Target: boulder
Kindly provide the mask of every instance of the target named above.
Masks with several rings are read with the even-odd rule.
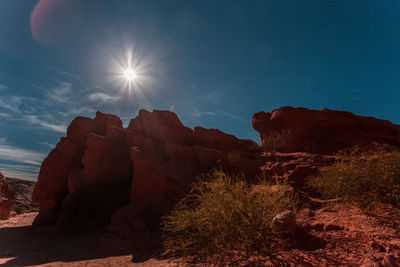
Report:
[[[271,229],[275,232],[279,234],[284,236],[287,235],[291,235],[295,234],[298,228],[297,226],[296,219],[296,215],[292,212],[294,211],[286,210],[276,215],[273,219],[271,223]]]
[[[254,114],[252,122],[254,129],[258,131],[260,135],[262,143],[265,149],[270,149],[282,152],[303,152],[327,154],[334,153],[344,148],[356,145],[367,148],[370,148],[377,145],[387,145],[400,148],[400,126],[385,120],[381,120],[371,117],[358,116],[349,112],[324,109],[320,110],[311,110],[304,108],[282,107],[271,112],[259,112]]]
[[[6,220],[8,219],[13,208],[14,203],[16,199],[16,195],[15,192],[8,183],[6,179],[2,173],[0,171],[0,219],[2,220]]]

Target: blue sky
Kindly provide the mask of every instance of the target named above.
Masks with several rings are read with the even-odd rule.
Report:
[[[284,105],[301,106],[314,109],[328,108],[350,111],[360,115],[374,116],[400,124],[400,1],[284,1],[251,0],[205,1],[61,0],[52,0],[70,3],[71,11],[47,10],[51,15],[39,13],[39,19],[44,18],[45,24],[31,23],[32,12],[39,1],[0,0],[0,170],[8,176],[36,179],[42,160],[65,133],[66,126],[78,115],[93,117],[96,110],[119,115],[126,126],[140,109],[160,109],[175,111],[186,126],[193,127],[198,125],[208,128],[217,128],[240,137],[258,141],[258,136],[251,126],[251,115],[259,110],[269,111]],[[137,73],[137,80],[129,85],[124,81],[123,72],[129,61]]]

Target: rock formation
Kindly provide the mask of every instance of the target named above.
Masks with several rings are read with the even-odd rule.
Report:
[[[377,144],[382,145],[386,144],[391,146],[400,147],[400,126],[392,124],[391,122],[370,117],[366,117],[358,116],[348,112],[324,109],[320,110],[311,110],[304,108],[282,107],[271,112],[259,112],[253,115],[252,125],[259,132],[263,145],[266,149],[271,148],[275,149],[281,152],[306,152],[313,153],[330,154],[347,147],[355,145],[359,145],[362,147],[370,147]]]
[[[39,175],[38,181],[35,187],[32,197],[33,201],[40,206],[40,213],[35,222],[39,224],[41,223],[55,221],[59,215],[62,203],[68,193],[68,186],[72,191],[77,187],[76,182],[85,183],[85,179],[79,180],[76,178],[83,169],[84,164],[87,164],[88,153],[84,153],[91,142],[87,140],[89,135],[96,135],[105,136],[106,131],[108,126],[122,127],[122,122],[118,117],[97,112],[94,119],[78,117],[73,120],[67,131],[67,137],[63,137],[54,149],[49,154],[47,158],[43,161]],[[106,154],[101,155],[97,155],[99,160]],[[91,177],[85,177],[87,180]]]
[[[1,220],[5,220],[9,218],[10,212],[12,211],[14,202],[15,202],[16,196],[14,191],[11,187],[6,180],[6,179],[2,173],[0,171],[0,218]]]
[[[8,183],[15,192],[16,196],[16,201],[15,199],[14,207],[17,206],[22,206],[28,208],[35,208],[38,206],[32,202],[32,195],[36,182],[34,181],[15,178],[7,177],[6,179]]]
[[[240,173],[250,181],[256,181],[260,176],[275,177],[289,180],[295,188],[303,186],[306,178],[311,175],[316,175],[320,169],[335,162],[335,156],[328,155],[348,146],[357,145],[369,147],[375,144],[384,144],[400,147],[400,127],[389,122],[373,118],[357,116],[347,112],[324,110],[318,111],[301,108],[284,107],[268,113],[260,112],[253,115],[253,126],[260,134],[264,148],[252,141],[239,139],[215,129],[205,129],[199,126],[192,129],[185,127],[174,113],[166,111],[140,111],[137,117],[131,120],[127,128],[123,128],[121,120],[114,115],[97,112],[94,119],[79,117],[73,120],[67,131],[67,136],[62,138],[43,163],[33,195],[33,200],[40,205],[40,212],[33,223],[41,224],[67,221],[72,217],[89,216],[90,211],[102,210],[103,204],[112,203],[103,209],[110,218],[109,234],[127,239],[149,234],[158,227],[160,215],[165,214],[189,189],[190,184],[199,176],[215,168],[220,168],[229,173]],[[71,209],[75,210],[75,215],[71,217]]]
[[[199,175],[216,167],[222,168],[229,172],[242,173],[249,177],[257,177],[264,162],[260,156],[260,148],[254,141],[242,140],[217,130],[197,127],[193,130],[184,126],[174,113],[166,111],[157,111],[149,112],[141,109],[138,116],[131,121],[125,130],[122,126],[122,122],[115,116],[98,112],[94,119],[78,117],[70,125],[67,132],[67,137],[63,137],[56,147],[43,162],[36,187],[33,194],[33,200],[39,204],[40,212],[36,219],[35,224],[52,223],[63,217],[63,211],[75,194],[94,184],[98,184],[104,181],[119,181],[126,187],[130,187],[130,195],[126,202],[134,209],[140,211],[149,210],[157,216],[163,214],[181,197],[188,191],[190,183]],[[116,196],[108,194],[104,198],[111,199]]]

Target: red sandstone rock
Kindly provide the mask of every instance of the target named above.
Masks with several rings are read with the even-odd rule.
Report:
[[[259,145],[252,141],[248,140],[243,140],[239,139],[232,135],[227,134],[217,129],[206,129],[202,127],[195,127],[191,139],[192,143],[198,146],[201,146],[216,149],[220,151],[227,152],[238,152],[242,151],[245,152],[256,151],[260,151]]]
[[[138,116],[130,121],[128,128],[130,130],[136,134],[141,134],[153,138],[162,142],[171,142],[173,141],[181,143],[187,143],[189,136],[193,131],[189,128],[185,127],[180,121],[175,113],[167,111],[159,111],[155,110],[151,112],[144,110],[140,110]]]
[[[32,196],[32,200],[40,206],[40,212],[33,223],[38,224],[48,223],[53,221],[58,217],[62,202],[68,193],[67,184],[67,179],[71,171],[75,169],[79,169],[82,165],[81,159],[86,147],[86,138],[89,133],[93,133],[101,135],[105,135],[107,126],[112,125],[118,127],[122,127],[122,123],[120,119],[113,115],[97,112],[94,119],[78,117],[73,120],[67,131],[67,137],[63,137],[54,149],[49,154],[42,164],[37,183]]]
[[[173,202],[183,196],[187,189],[187,184],[184,177],[172,169],[169,169],[168,166],[154,159],[149,155],[147,155],[136,148],[132,148],[131,152],[131,156],[134,167],[134,174],[131,186],[130,202],[136,207],[141,210],[147,209],[159,215],[164,214]]]
[[[16,195],[15,192],[8,183],[2,173],[0,171],[0,219],[2,220],[6,220],[8,219],[13,208],[13,205],[16,199]]]
[[[142,109],[136,118],[131,121],[127,129],[122,129],[122,122],[115,116],[100,113],[96,113],[96,118],[92,119],[78,117],[71,124],[67,132],[67,137],[62,138],[60,142],[43,163],[37,184],[32,198],[40,205],[40,212],[35,221],[36,225],[58,219],[62,210],[62,203],[67,198],[71,201],[71,195],[83,188],[97,182],[115,180],[131,181],[130,203],[138,209],[151,209],[156,213],[160,215],[166,212],[176,200],[184,195],[192,181],[199,175],[217,167],[233,173],[243,173],[249,177],[257,177],[260,173],[260,167],[265,163],[260,154],[260,147],[254,142],[247,140],[242,140],[217,130],[209,130],[198,127],[193,131],[182,124],[174,113],[166,111],[157,111],[149,112]],[[113,198],[112,194],[104,197]]]
[[[288,180],[292,185],[296,187],[303,186],[305,182],[307,177],[314,176],[318,174],[320,169],[330,165],[335,161],[335,156],[324,156],[306,153],[278,153],[264,153],[263,156],[266,164],[262,168],[265,176],[270,177],[278,178],[282,180]]]
[[[283,152],[305,152],[329,154],[349,146],[358,145],[365,147],[369,147],[376,144],[386,144],[392,146],[400,147],[400,126],[391,123],[385,120],[381,120],[371,117],[366,117],[358,116],[348,112],[324,109],[320,110],[309,110],[304,108],[282,107],[271,112],[259,112],[253,115],[252,125],[259,133],[264,146],[277,145],[277,150]],[[284,140],[277,140],[276,134],[281,134]]]
[[[110,180],[127,180],[132,178],[132,165],[129,157],[129,153],[128,149],[101,136],[93,134],[89,134],[87,137],[87,147],[81,159],[82,168],[71,170],[68,177],[68,193],[76,193],[82,187],[98,181],[109,179]]]
[[[295,188],[303,185],[308,176],[317,174],[320,169],[332,164],[335,160],[335,156],[312,154],[316,152],[331,153],[340,148],[355,144],[370,146],[374,142],[397,146],[399,142],[399,126],[372,118],[354,116],[352,113],[323,110],[315,111],[285,107],[269,113],[256,113],[253,118],[254,128],[258,130],[264,141],[270,131],[290,131],[288,142],[280,150],[285,151],[303,151],[304,146],[313,153],[266,153],[254,142],[240,139],[217,130],[197,127],[193,131],[182,124],[174,113],[166,111],[140,111],[139,115],[131,121],[127,129],[122,129],[122,122],[116,116],[98,113],[94,119],[80,117],[75,119],[68,128],[67,137],[62,138],[57,146],[49,155],[43,163],[33,198],[40,206],[40,212],[35,221],[38,224],[57,220],[61,221],[69,200],[79,208],[81,202],[74,202],[74,194],[95,185],[103,185],[103,190],[99,197],[96,190],[91,190],[92,195],[82,194],[80,199],[89,210],[101,198],[105,203],[117,199],[122,190],[119,186],[112,190],[104,185],[123,180],[126,191],[118,202],[119,210],[113,209],[112,219],[105,237],[106,242],[113,242],[117,239],[122,240],[136,240],[149,239],[159,225],[159,216],[168,212],[174,203],[186,193],[191,182],[198,176],[207,172],[216,167],[232,173],[243,173],[248,180],[255,181],[262,173],[266,176],[289,180]],[[340,235],[348,229],[335,220],[323,220],[320,213],[315,212],[315,223],[303,228],[316,232],[320,235]],[[85,216],[85,212],[79,212],[80,216]],[[384,244],[390,250],[397,250]],[[92,201],[85,202],[89,197]]]
[[[56,220],[62,212],[64,199],[71,199],[71,195],[94,183],[116,181],[125,181],[130,190],[129,205],[138,210],[151,211],[159,216],[168,211],[176,201],[186,193],[194,179],[216,167],[235,174],[242,173],[250,181],[256,181],[261,175],[289,180],[295,187],[302,186],[308,176],[318,174],[320,168],[330,165],[335,161],[335,157],[306,153],[262,153],[261,148],[254,142],[240,139],[215,129],[205,129],[197,126],[193,131],[182,124],[174,113],[166,111],[157,111],[149,112],[141,109],[138,116],[131,121],[128,128],[123,129],[121,120],[115,116],[98,112],[94,119],[79,117],[72,122],[67,132],[67,137],[63,137],[57,146],[44,161],[32,198],[40,205],[40,212],[34,223],[40,224]],[[397,144],[398,134],[396,126],[386,121],[356,116],[350,113],[324,110],[315,111],[285,107],[269,113],[259,113],[254,115],[253,124],[264,140],[269,131],[278,131],[287,130],[292,133],[288,142],[282,150],[300,150],[302,144],[313,141],[316,146],[310,146],[312,151],[332,151],[361,138],[363,144],[373,140]],[[114,199],[115,191],[103,197]],[[348,143],[343,142],[351,135]],[[325,141],[324,135],[329,136]]]

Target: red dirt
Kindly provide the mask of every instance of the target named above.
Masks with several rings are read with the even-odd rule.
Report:
[[[154,266],[172,266],[172,264],[165,260],[149,259],[136,259],[131,253],[122,251],[121,252],[115,251],[111,252],[100,248],[97,244],[98,237],[95,235],[69,235],[57,233],[54,229],[44,228],[33,228],[32,225],[33,220],[38,213],[32,212],[18,215],[7,220],[0,221],[0,265],[3,266],[102,266],[141,266],[145,267]]]
[[[298,213],[297,222],[300,227],[299,232],[289,246],[279,251],[279,259],[292,266],[400,266],[400,213],[388,207],[381,207],[378,213],[380,217],[370,217],[354,206],[347,204],[336,204],[330,207],[322,208],[314,211],[307,209],[302,210]],[[0,222],[0,263],[4,266],[176,266],[175,262],[153,258],[135,259],[134,255],[125,251],[109,251],[102,249],[98,246],[98,235],[65,235],[57,233],[50,228],[33,228],[31,224],[37,213],[27,213],[13,217],[8,220]],[[260,259],[255,266],[273,266],[265,260]]]

